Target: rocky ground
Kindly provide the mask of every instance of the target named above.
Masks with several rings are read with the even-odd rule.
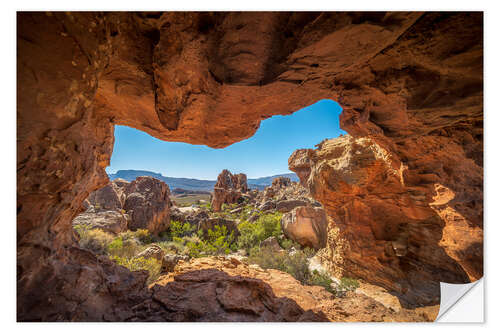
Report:
[[[431,321],[436,317],[439,306],[423,307],[412,310],[402,308],[397,298],[384,289],[364,282],[356,282],[357,289],[341,287],[340,276],[335,276],[324,266],[320,256],[314,256],[315,252],[327,246],[328,222],[322,206],[311,197],[307,189],[287,178],[277,178],[264,191],[248,190],[243,173],[234,177],[227,169],[220,174],[210,205],[202,201],[187,207],[176,207],[167,202],[160,217],[156,214],[158,205],[153,201],[149,207],[153,213],[138,215],[131,206],[123,204],[144,197],[155,198],[169,192],[162,182],[150,177],[141,177],[130,183],[119,178],[90,195],[86,205],[86,211],[75,218],[73,224],[84,241],[87,236],[80,229],[100,230],[117,236],[104,254],[133,271],[149,271],[149,291],[150,295],[128,312],[120,308],[108,315],[131,321],[303,321]],[[321,271],[322,282],[300,282],[300,266],[284,268],[252,258],[254,249],[229,247],[214,251],[203,248],[200,253],[187,250],[195,235],[172,241],[173,230],[179,226],[202,232],[199,237],[222,225],[238,237],[244,233],[243,224],[257,224],[265,214],[279,214],[281,232],[258,242],[259,256],[287,258],[300,258],[298,249],[303,248],[311,251],[308,257],[302,257],[303,263],[308,275],[318,277],[316,271]],[[133,257],[111,249],[117,239],[128,241],[124,236],[129,229],[136,232],[135,245],[129,248]],[[140,239],[138,226],[149,227],[150,240]],[[131,217],[142,216],[142,224],[132,223]],[[81,240],[80,245],[96,252],[96,248]],[[142,212],[145,204],[134,206]],[[295,247],[285,246],[287,238]],[[148,265],[157,261],[159,266]]]

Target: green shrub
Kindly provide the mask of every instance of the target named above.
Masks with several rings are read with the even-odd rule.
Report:
[[[328,291],[335,294],[337,292],[332,287],[333,280],[326,274],[320,273],[316,269],[311,273],[308,268],[309,264],[308,259],[314,255],[314,249],[306,248],[302,250],[297,250],[292,253],[282,252],[276,252],[269,248],[263,247],[264,248],[255,247],[250,250],[250,253],[248,259],[249,263],[256,264],[265,269],[277,269],[288,273],[303,284],[310,285],[318,285],[323,287]]]
[[[359,282],[355,279],[347,277],[342,277],[339,284],[338,289],[342,290],[343,291],[352,291],[356,290],[359,286]]]
[[[74,228],[78,234],[80,238],[79,243],[80,247],[87,249],[97,254],[106,254],[108,245],[113,241],[114,236],[100,229],[93,229],[88,225],[76,225]]]
[[[311,285],[316,285],[324,287],[326,290],[334,294],[336,293],[336,289],[335,291],[332,286],[333,281],[328,274],[314,270],[311,274],[309,278],[308,284]]]
[[[232,251],[236,251],[236,245],[234,242],[234,236],[233,232],[229,233],[226,226],[215,225],[213,229],[209,229],[205,236],[202,232],[198,232],[198,237],[188,238],[190,237],[185,237],[186,242],[186,246],[188,249],[188,255],[192,257],[200,257],[206,255],[215,255],[228,254]]]
[[[183,223],[179,221],[172,221],[169,228],[170,232],[170,235],[172,238],[177,237],[181,238],[183,237],[192,235],[195,232],[196,228],[195,226],[190,224],[191,223]]]
[[[157,280],[160,275],[161,271],[161,262],[154,258],[148,258],[148,259],[141,257],[135,257],[129,258],[117,256],[111,256],[110,259],[114,261],[118,264],[123,266],[127,268],[131,271],[146,270],[149,272],[149,276],[147,282],[149,284]]]
[[[154,235],[153,235],[146,229],[139,229],[135,231],[128,230],[125,232],[120,234],[120,236],[123,240],[134,239],[142,243],[143,244],[148,244],[152,243],[155,239]]]
[[[129,258],[133,257],[142,250],[142,249],[134,238],[128,238],[124,239],[121,237],[116,237],[108,246],[107,251],[110,256],[115,256]]]
[[[275,213],[267,214],[260,216],[258,220],[252,223],[252,222],[247,221],[240,223],[238,227],[240,234],[238,238],[238,247],[249,251],[260,244],[260,242],[272,236],[279,237],[282,233],[280,222],[281,220],[282,214],[278,212]]]

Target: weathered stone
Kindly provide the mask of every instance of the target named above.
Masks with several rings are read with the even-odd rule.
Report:
[[[326,246],[327,236],[327,229],[328,223],[326,218],[325,211],[321,208],[316,208],[304,206],[294,208],[291,212],[284,214],[281,220],[281,227],[286,237],[295,241],[303,246],[319,249]]]
[[[335,251],[342,251],[344,272],[349,275],[362,278],[396,292],[404,304],[426,304],[439,303],[439,282],[465,283],[482,274],[482,253],[478,246],[482,241],[482,212],[472,213],[469,209],[462,209],[467,202],[471,205],[479,205],[481,201],[475,192],[481,184],[482,176],[481,169],[471,160],[466,158],[462,148],[446,139],[433,136],[407,140],[421,142],[416,146],[399,145],[398,151],[405,156],[405,162],[400,159],[392,146],[384,146],[367,137],[359,138],[345,136],[322,142],[316,150],[298,150],[289,158],[289,168],[297,172],[303,184],[309,188],[313,196],[322,203],[334,223],[331,227],[340,228],[340,238],[327,245]],[[424,154],[422,149],[435,140],[443,142],[441,148],[434,148],[432,155]],[[347,241],[347,246],[339,249],[338,244]],[[440,186],[435,182],[442,182],[451,187]],[[475,189],[466,194],[468,187]],[[413,171],[408,170],[408,165],[412,166]],[[456,197],[461,199],[452,201]]]
[[[147,248],[136,255],[136,257],[142,257],[146,259],[153,258],[159,261],[160,262],[162,262],[164,256],[164,252],[161,247],[155,244],[153,244]]]
[[[309,201],[303,200],[284,200],[282,201],[278,201],[276,204],[276,210],[281,211],[279,212],[285,213],[289,212],[295,208],[297,207],[309,205]]]
[[[216,183],[214,186],[214,190],[211,204],[213,211],[220,211],[223,204],[229,204],[240,203],[243,198],[243,193],[246,193],[248,191],[247,182],[247,178],[245,174],[237,174],[233,175],[227,170],[223,170],[219,175]]]
[[[273,237],[268,237],[268,238],[261,242],[260,246],[262,247],[266,247],[272,249],[272,250],[277,252],[282,250],[282,249],[277,240],[276,237],[272,236]]]
[[[142,229],[146,229],[155,234],[166,230],[170,224],[170,211],[171,203],[169,197],[170,195],[168,185],[161,181],[148,176],[138,177],[126,187],[125,192],[127,196],[124,204],[124,208],[130,216],[129,229],[133,230]]]
[[[108,232],[116,234],[127,231],[128,227],[129,216],[120,212],[114,211],[101,211],[97,212],[85,212],[79,215],[73,220],[72,225],[83,225],[87,226],[91,228],[96,228],[101,229]]]

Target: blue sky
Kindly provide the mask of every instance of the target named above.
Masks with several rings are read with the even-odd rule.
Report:
[[[295,149],[312,148],[324,139],[337,137],[345,132],[340,129],[338,117],[342,108],[335,102],[331,100],[323,100],[287,116],[274,116],[261,122],[260,127],[254,136],[223,149],[215,149],[202,145],[194,145],[183,143],[161,141],[141,131],[123,126],[115,126],[115,143],[110,165],[105,171],[112,173],[122,169],[144,170],[162,173],[165,176],[215,180],[222,169],[228,169],[234,173],[245,173],[250,178],[255,178],[291,172],[288,169],[288,159]]]

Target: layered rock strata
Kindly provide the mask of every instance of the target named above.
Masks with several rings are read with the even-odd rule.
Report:
[[[338,227],[340,231],[339,241],[345,244],[342,249],[344,274],[357,277],[396,292],[406,306],[439,303],[439,282],[456,283],[467,283],[482,276],[482,212],[478,211],[473,214],[460,214],[459,207],[481,204],[477,197],[468,193],[460,192],[460,185],[470,184],[473,192],[481,185],[482,175],[475,164],[460,151],[448,152],[451,147],[443,146],[441,151],[436,151],[437,156],[413,156],[405,162],[389,148],[384,147],[369,137],[354,138],[350,136],[344,136],[322,142],[316,150],[299,150],[294,152],[289,160],[290,169],[296,171],[304,185],[308,187],[315,198],[321,202],[333,222],[332,227]],[[426,157],[427,163],[420,164],[422,168],[410,170],[406,165]],[[449,178],[436,176],[444,169],[454,176]],[[327,245],[334,248],[339,245],[335,241]],[[471,168],[468,173],[463,173],[465,165]],[[456,237],[461,234],[467,237]],[[448,211],[449,215],[441,212]]]

